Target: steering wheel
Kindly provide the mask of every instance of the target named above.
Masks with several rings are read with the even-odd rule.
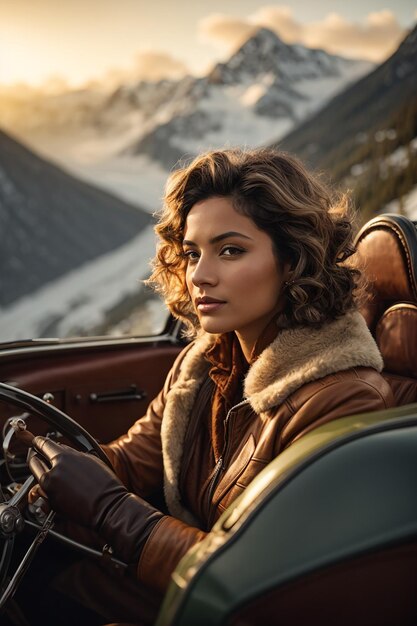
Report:
[[[28,493],[35,483],[35,478],[31,475],[9,501],[0,502],[0,539],[5,540],[0,560],[0,610],[15,591],[34,556],[37,549],[53,526],[54,511],[50,512],[18,565],[8,584],[3,588],[11,560],[15,537],[24,527],[26,522],[23,516],[23,511],[26,505]],[[67,437],[83,452],[94,454],[111,468],[111,463],[95,439],[79,424],[65,413],[41,399],[27,392],[0,382],[0,399],[5,401],[41,418]],[[89,551],[97,555],[97,551],[87,549]],[[70,542],[79,547],[83,547],[75,542]]]

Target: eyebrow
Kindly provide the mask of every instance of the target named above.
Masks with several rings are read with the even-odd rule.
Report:
[[[214,244],[219,242],[230,237],[238,237],[250,240],[252,240],[252,238],[236,231],[229,231],[224,233],[223,233],[216,236],[209,240],[209,244]],[[184,239],[182,243],[184,244],[182,245],[196,245],[193,241]]]

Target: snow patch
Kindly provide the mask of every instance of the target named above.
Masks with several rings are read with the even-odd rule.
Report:
[[[404,214],[412,220],[417,221],[417,184],[406,194],[400,199],[396,199],[388,203],[380,213],[389,213]]]
[[[245,107],[250,107],[254,106],[257,102],[267,91],[267,86],[261,83],[256,83],[258,84],[254,84],[247,88],[240,98],[239,100],[241,104]]]
[[[54,336],[63,337],[81,333],[102,323],[105,318],[106,312],[128,295],[133,293],[139,289],[141,279],[145,278],[145,270],[154,254],[155,248],[155,237],[151,225],[136,237],[116,250],[101,256],[83,267],[68,273],[64,277],[48,283],[40,289],[4,308],[0,308],[0,341],[46,336],[50,336],[52,327]]]
[[[145,155],[140,155],[136,157],[122,156],[115,156],[103,161],[81,165],[76,162],[67,163],[67,168],[80,178],[103,188],[130,203],[152,213],[161,209],[165,185],[169,172],[156,162]]]

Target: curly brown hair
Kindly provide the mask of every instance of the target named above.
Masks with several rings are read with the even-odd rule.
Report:
[[[232,149],[209,152],[198,157],[187,166],[174,172],[167,181],[164,206],[155,229],[160,241],[153,264],[153,272],[148,281],[163,296],[170,311],[194,331],[200,326],[188,292],[185,279],[186,262],[182,250],[183,234],[188,213],[197,202],[213,197],[229,197],[236,211],[251,218],[258,228],[268,233],[271,238],[279,263],[290,263],[291,275],[285,289],[285,305],[278,321],[282,326],[291,327],[302,325],[318,326],[328,320],[335,319],[356,306],[354,296],[360,274],[358,270],[347,265],[345,261],[354,251],[352,217],[347,197],[333,193],[315,176],[308,172],[298,159],[286,153],[272,149],[241,150]]]

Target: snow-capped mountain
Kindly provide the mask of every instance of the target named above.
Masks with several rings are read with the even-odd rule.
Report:
[[[301,45],[289,45],[285,43],[273,32],[266,28],[261,28],[225,63],[218,63],[208,77],[209,81],[226,84],[232,84],[252,82],[261,74],[270,73],[283,82],[294,83],[302,79],[319,78],[326,75],[339,76],[357,64],[343,58],[331,55],[321,50],[307,48]]]
[[[230,145],[256,146],[270,141],[271,137],[283,135],[319,108],[336,93],[349,83],[357,79],[373,67],[369,62],[353,61],[330,55],[321,50],[312,50],[299,45],[287,45],[272,31],[262,28],[252,37],[225,63],[218,63],[205,78],[181,81],[172,91],[170,99],[164,101],[145,125],[123,153],[132,155],[145,154],[171,168],[181,156],[195,154],[203,150]],[[144,87],[140,83],[137,87],[139,93]]]
[[[349,83],[356,80],[373,67],[369,62],[349,60],[298,45],[287,45],[272,31],[262,28],[233,54],[227,62],[217,64],[207,76],[200,78],[186,77],[177,81],[169,80],[123,84],[112,93],[94,88],[37,100],[34,114],[34,106],[14,105],[14,117],[8,127],[44,154],[76,168],[84,176],[89,176],[88,167],[93,163],[116,157],[146,157],[169,171],[179,159],[211,148],[232,145],[254,146],[266,143],[285,134],[320,107]],[[113,185],[107,175],[104,184]],[[113,191],[118,183],[114,181]]]

